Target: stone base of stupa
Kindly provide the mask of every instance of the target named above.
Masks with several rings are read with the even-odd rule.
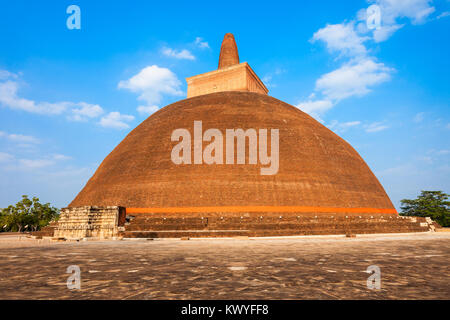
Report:
[[[246,236],[251,237],[291,236],[308,235],[347,235],[381,233],[401,233],[434,231],[435,227],[430,219],[418,217],[402,217],[395,214],[380,214],[364,215],[351,213],[345,214],[340,213],[330,214],[303,213],[299,214],[267,213],[263,215],[256,213],[244,213],[240,214],[232,213],[199,214],[192,212],[177,217],[163,214],[147,213],[135,213],[127,215],[128,222],[120,228],[119,235],[125,238],[175,238],[226,237]]]
[[[99,206],[85,206],[81,207],[71,207],[61,209],[61,213],[58,222],[40,231],[32,234],[38,237],[49,236],[54,238],[77,239],[87,238],[110,239],[118,236],[119,229],[125,222],[125,208],[117,206],[97,207]]]
[[[435,230],[436,225],[430,218],[416,217],[404,217],[394,214],[326,213],[282,213],[276,212],[266,213],[250,212],[246,213],[226,212],[215,212],[207,213],[186,212],[182,214],[145,212],[145,210],[131,210],[127,213],[127,208],[114,206],[106,207],[86,207],[66,208],[62,209],[61,216],[57,224],[52,226],[53,234],[45,234],[57,238],[75,239],[90,238],[106,239],[123,238],[190,238],[225,237],[262,237],[285,236],[318,235],[346,235],[388,233],[426,232]]]

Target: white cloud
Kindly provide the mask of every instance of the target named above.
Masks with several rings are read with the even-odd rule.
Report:
[[[76,108],[71,109],[72,114],[68,116],[68,119],[74,121],[86,121],[90,118],[95,118],[103,114],[104,110],[98,105],[90,104],[82,102],[78,103]]]
[[[18,161],[22,168],[29,169],[33,169],[40,168],[52,165],[55,163],[53,160],[45,159],[19,159]]]
[[[203,41],[203,39],[201,37],[197,37],[195,41],[195,45],[202,49],[210,48],[210,47],[208,43],[209,42]]]
[[[10,140],[21,143],[39,143],[39,140],[35,138],[35,137],[18,134],[9,134],[8,137]]]
[[[441,150],[436,153],[439,155],[443,155],[450,154],[450,150]]]
[[[333,103],[329,100],[307,100],[309,101],[300,102],[295,106],[304,112],[307,113],[321,122],[323,122],[320,117],[325,112],[333,107]]]
[[[10,161],[14,159],[14,156],[10,154],[2,152],[0,152],[0,162],[5,162]]]
[[[413,122],[418,123],[422,122],[424,119],[424,114],[426,113],[422,112],[419,112],[421,113],[418,113],[414,116],[413,121]]]
[[[19,165],[20,166],[15,169],[36,169],[50,166],[54,165],[58,161],[62,161],[71,159],[71,157],[65,155],[59,154],[55,154],[49,157],[38,159],[18,159],[18,163]]]
[[[120,112],[110,112],[110,113],[103,117],[101,119],[99,123],[102,127],[105,127],[119,129],[124,129],[129,128],[129,125],[126,123],[134,120],[134,116],[120,114]]]
[[[424,23],[431,13],[435,12],[435,8],[431,6],[432,0],[377,0],[376,4],[380,6],[381,12],[381,18],[382,24],[387,25],[391,25],[395,24],[398,18],[408,18],[412,24],[417,24]]]
[[[365,55],[367,51],[365,45],[362,43],[370,38],[364,37],[358,35],[354,28],[354,22],[348,22],[350,23],[334,24],[335,25],[328,24],[323,28],[318,30],[313,36],[312,41],[316,41],[320,40],[325,42],[328,50],[332,53],[338,52],[341,55],[354,56]]]
[[[368,2],[379,6],[381,14],[381,25],[373,30],[369,30],[366,25],[367,9],[363,8],[358,11],[355,19],[338,24],[328,24],[314,33],[311,42],[323,41],[326,45],[329,52],[338,54],[338,58],[347,57],[348,61],[339,68],[320,77],[316,82],[315,91],[321,94],[317,99],[314,95],[309,101],[299,103],[306,106],[307,112],[317,117],[338,103],[341,99],[357,96],[362,96],[370,92],[375,85],[388,81],[395,70],[386,66],[382,63],[376,62],[376,58],[371,56],[367,46],[370,40],[377,42],[385,41],[403,26],[400,19],[409,19],[412,24],[424,23],[435,10],[431,4],[432,0],[369,0]],[[383,130],[377,127],[371,127],[367,130]]]
[[[51,157],[55,160],[68,160],[72,159],[72,157],[61,154],[55,154]]]
[[[268,75],[263,76],[261,80],[262,80],[262,81],[266,86],[270,86],[270,81],[271,81],[273,76],[270,74],[266,74]]]
[[[163,54],[169,57],[175,58],[178,59],[195,60],[195,57],[189,50],[185,49],[179,50],[175,50],[171,48],[163,48],[162,51]]]
[[[280,68],[276,68],[273,72],[270,72],[263,76],[262,81],[266,86],[267,87],[276,87],[276,84],[272,83],[272,80],[274,76],[277,76],[285,72],[286,71]]]
[[[11,79],[11,78],[18,79],[17,75],[5,70],[0,70],[0,83],[0,105],[16,110],[20,110],[33,113],[48,115],[59,115],[68,112],[67,119],[74,121],[85,121],[90,118],[94,118],[99,116],[103,113],[103,109],[99,105],[82,102],[75,103],[66,101],[53,103],[45,102],[36,102],[32,100],[20,97],[18,93],[20,87],[19,82]]]
[[[365,131],[369,133],[372,133],[382,131],[389,128],[390,127],[386,125],[381,122],[375,122],[370,124],[369,124],[365,126]]]
[[[373,40],[376,42],[381,42],[386,40],[394,34],[398,30],[404,26],[404,24],[400,24],[398,21],[403,18],[409,19],[412,24],[420,24],[426,22],[427,19],[436,9],[430,5],[432,1],[428,0],[377,0],[375,1],[370,1],[380,6],[381,18],[381,26],[373,30]],[[358,20],[365,20],[365,9],[362,9],[358,14]],[[366,29],[363,31],[364,27],[358,30],[365,32],[363,33],[370,31]],[[365,21],[357,26],[365,26]]]
[[[433,164],[433,158],[430,156],[418,156],[420,157],[415,157],[415,159],[421,162],[423,162],[427,164]]]
[[[18,78],[18,75],[17,75],[6,70],[0,70],[0,80],[5,80],[10,78],[14,78],[14,79]]]
[[[327,127],[336,132],[344,132],[348,130],[349,128],[358,126],[362,123],[360,121],[356,121],[342,122],[342,123],[336,120],[333,120]]]
[[[157,111],[159,109],[158,106],[139,106],[137,109],[138,113],[142,115],[150,115]]]
[[[353,96],[363,96],[371,91],[370,87],[389,80],[392,69],[387,67],[382,63],[377,63],[370,59],[366,59],[353,63],[349,63],[344,65],[338,69],[324,75],[316,81],[316,91],[321,91],[328,99],[339,100]]]
[[[4,153],[0,153],[0,161],[7,162],[15,161],[13,165],[11,162],[9,166],[2,168],[8,170],[6,171],[12,170],[14,171],[19,170],[36,169],[55,165],[59,161],[63,161],[72,159],[71,157],[61,154],[55,154],[41,158],[33,159],[26,159],[24,158],[18,159],[14,156],[10,154]]]
[[[373,31],[373,38],[375,42],[382,42],[388,39],[393,34],[398,30],[404,26],[404,24],[398,24],[394,25],[391,25],[381,26]]]
[[[353,121],[349,122],[345,122],[339,125],[342,127],[346,128],[356,126],[360,124],[362,122],[358,121]]]
[[[399,23],[398,19],[405,18],[410,20],[412,24],[424,23],[434,10],[430,0],[376,0],[368,2],[376,4],[380,7],[381,17],[381,26],[372,30],[368,29],[366,25],[366,8],[361,9],[357,12],[355,20],[338,24],[328,24],[314,33],[311,42],[323,41],[330,53],[336,53],[341,58],[346,56],[349,60],[336,70],[323,75],[316,81],[315,92],[322,96],[314,97],[298,105],[304,105],[305,111],[316,117],[333,107],[341,100],[346,98],[362,96],[370,92],[374,86],[390,80],[392,72],[396,71],[382,63],[376,62],[376,58],[370,55],[366,45],[370,39],[376,42],[384,41],[404,25]],[[383,130],[375,127],[368,130]]]
[[[137,74],[129,79],[119,82],[118,87],[122,89],[126,89],[139,94],[138,100],[145,101],[148,106],[140,106],[138,109],[139,112],[148,111],[152,108],[155,109],[155,105],[161,101],[163,95],[167,94],[168,95],[180,96],[184,93],[180,90],[181,82],[171,70],[155,65],[144,67],[138,74]]]
[[[442,13],[437,16],[437,19],[440,19],[445,17],[450,16],[450,11],[446,11]]]
[[[5,132],[0,131],[0,137],[3,137],[11,141],[19,143],[30,143],[35,144],[40,143],[39,139],[36,138],[32,136],[30,136],[19,134],[9,134]]]
[[[71,103],[67,102],[50,103],[46,102],[36,103],[35,101],[22,98],[17,95],[18,87],[19,87],[18,83],[14,81],[9,80],[4,82],[0,83],[0,104],[13,109],[23,110],[29,112],[43,114],[60,114],[64,112]]]

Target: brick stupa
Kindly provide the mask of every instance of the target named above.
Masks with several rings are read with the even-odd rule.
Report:
[[[90,180],[68,207],[64,209],[55,233],[57,237],[190,237],[261,236],[428,231],[431,225],[422,218],[407,219],[399,217],[392,203],[378,180],[361,157],[348,143],[307,114],[295,107],[269,96],[267,88],[246,62],[240,63],[236,43],[233,34],[226,34],[223,41],[217,70],[188,78],[188,98],[162,108],[140,124],[106,157]],[[175,143],[170,140],[174,129],[186,128],[192,131],[194,121],[201,120],[204,128],[217,128],[223,132],[230,128],[279,128],[279,169],[276,175],[261,175],[259,165],[191,164],[176,165],[171,160],[171,151]]]

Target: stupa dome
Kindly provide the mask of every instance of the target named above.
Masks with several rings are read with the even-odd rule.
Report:
[[[362,212],[395,213],[395,209],[380,183],[360,156],[348,143],[314,119],[297,108],[267,95],[253,92],[229,91],[196,96],[168,105],[152,115],[135,128],[105,159],[84,188],[72,202],[70,207],[89,206],[110,206],[115,205],[131,208],[167,208],[176,212],[177,208],[210,207],[210,212],[224,207],[244,211],[253,207],[265,207],[267,211],[291,207],[291,211],[332,212]],[[245,130],[252,128],[279,129],[279,171],[272,175],[261,175],[260,169],[263,165],[248,165],[248,151],[245,164],[174,164],[170,154],[176,142],[171,141],[172,131],[183,127],[192,132],[194,121],[200,120],[204,129],[215,128],[225,133],[227,129],[241,128]]]

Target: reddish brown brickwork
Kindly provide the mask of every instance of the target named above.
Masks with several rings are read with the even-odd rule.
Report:
[[[242,236],[253,237],[313,235],[341,235],[346,234],[352,236],[356,234],[426,232],[431,230],[430,224],[425,217],[401,217],[397,215],[382,215],[378,214],[370,215],[343,214],[335,215],[318,215],[310,214],[286,215],[275,213],[261,215],[251,214],[244,214],[240,215],[224,213],[218,215],[184,214],[180,216],[165,214],[140,213],[127,215],[129,220],[121,230],[119,236],[127,238],[178,238],[187,237],[194,238],[235,237]]]
[[[188,98],[211,93],[227,91],[245,91],[254,92],[262,94],[267,94],[268,90],[262,82],[247,63],[243,61],[243,63],[236,65],[191,77],[186,79],[188,86],[187,96]]]
[[[218,69],[222,69],[233,65],[239,64],[239,57],[236,43],[233,34],[229,33],[227,33],[224,37],[222,44],[219,58],[219,62]]]
[[[81,192],[70,205],[71,207],[91,205],[100,206],[116,205],[131,208],[225,206],[294,206],[395,209],[381,185],[363,160],[350,145],[327,128],[297,108],[269,96],[247,92],[223,92],[195,97],[177,102],[158,111],[133,130],[106,158]],[[171,160],[171,150],[176,143],[171,141],[172,130],[185,127],[192,133],[195,120],[203,120],[203,129],[216,128],[224,132],[229,128],[279,129],[280,149],[280,162],[278,175],[260,176],[260,165],[175,165]]]

